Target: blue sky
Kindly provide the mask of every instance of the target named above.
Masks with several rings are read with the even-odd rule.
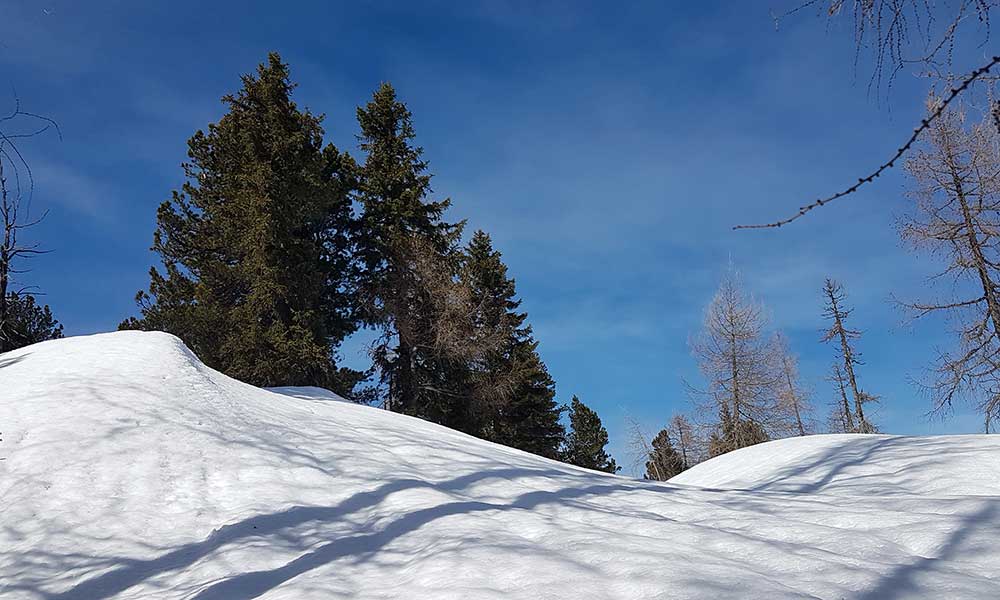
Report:
[[[146,286],[156,206],[181,184],[187,137],[221,115],[220,96],[238,88],[238,78],[276,49],[292,65],[299,103],[325,115],[328,138],[342,148],[355,147],[354,110],[381,81],[390,80],[410,107],[433,174],[436,195],[454,200],[450,218],[490,232],[516,280],[562,402],[576,394],[599,411],[611,433],[613,454],[626,462],[626,417],[636,418],[651,433],[689,402],[683,381],[701,383],[688,344],[730,259],[793,345],[822,414],[833,393],[823,378],[834,350],[819,343],[822,280],[829,275],[843,281],[855,307],[854,325],[863,330],[861,384],[885,399],[873,419],[890,433],[976,432],[981,420],[965,411],[944,422],[924,418],[929,405],[912,382],[948,339],[944,322],[906,323],[889,298],[926,299],[932,264],[902,248],[893,224],[908,208],[899,174],[781,231],[732,232],[731,225],[776,217],[861,175],[899,145],[919,117],[927,82],[904,74],[881,102],[867,92],[865,62],[856,71],[851,26],[805,14],[775,27],[769,12],[793,7],[797,1],[648,3],[569,2],[402,3],[388,2],[32,2],[6,2],[0,25],[0,78],[15,86],[25,108],[58,119],[64,138],[33,139],[26,149],[37,179],[35,209],[49,208],[51,216],[31,233],[51,253],[35,261],[23,282],[39,285],[70,335],[106,331],[134,312],[133,295]],[[349,361],[364,361],[357,341],[343,349]],[[1,89],[0,107],[13,103],[9,92]]]

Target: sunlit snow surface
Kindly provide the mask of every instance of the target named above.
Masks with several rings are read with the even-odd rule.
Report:
[[[418,420],[340,401],[319,389],[284,389],[282,394],[246,386],[205,367],[174,337],[155,333],[121,332],[44,343],[0,356],[0,597],[6,600],[138,598],[200,600],[382,598],[404,599],[819,598],[829,599],[1000,598],[1000,436],[917,438],[881,436],[820,436],[776,442],[737,452],[696,467],[667,485],[643,482],[586,471],[497,446]]]

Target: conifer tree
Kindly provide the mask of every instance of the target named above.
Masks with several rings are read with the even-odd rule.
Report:
[[[774,346],[777,357],[780,380],[777,385],[778,402],[781,408],[788,413],[792,432],[796,435],[803,436],[811,432],[812,426],[810,417],[811,409],[806,391],[799,382],[798,365],[798,359],[791,351],[788,339],[779,331],[774,338]]]
[[[838,394],[837,398],[833,403],[828,425],[831,433],[847,433],[855,431],[855,427],[849,401],[846,390],[846,381],[842,370],[839,363],[833,363],[832,372],[828,380],[832,382],[836,385]]]
[[[451,201],[429,201],[431,178],[420,147],[414,145],[415,134],[411,114],[390,84],[384,83],[376,90],[370,102],[357,110],[361,148],[367,156],[359,174],[359,200],[363,209],[356,249],[362,272],[359,290],[363,321],[382,332],[371,353],[385,388],[383,405],[391,410],[422,416],[461,429],[469,429],[467,407],[454,381],[462,376],[467,354],[475,352],[467,331],[472,308],[467,290],[455,284],[461,260],[457,247],[463,224],[448,224],[442,218]]]
[[[874,433],[878,430],[864,416],[864,404],[876,401],[876,397],[859,388],[854,366],[861,364],[860,355],[854,348],[852,341],[860,337],[861,332],[847,328],[845,322],[853,311],[845,306],[846,295],[841,284],[828,278],[825,282],[823,291],[827,302],[823,316],[833,322],[821,341],[836,343],[843,367],[845,379],[853,395],[854,404],[852,421],[855,433]]]
[[[0,353],[5,352],[46,340],[63,338],[63,327],[53,316],[48,305],[38,305],[32,295],[12,293],[7,294],[7,318],[5,322],[4,335],[0,336]]]
[[[565,430],[559,421],[562,410],[555,401],[554,383],[539,356],[526,313],[518,311],[522,301],[516,299],[515,279],[509,278],[500,253],[493,248],[490,236],[481,230],[474,233],[467,247],[462,279],[471,288],[476,326],[485,331],[484,337],[500,335],[500,343],[484,355],[481,365],[473,365],[469,389],[474,394],[479,415],[481,437],[550,458],[557,458]]]
[[[652,439],[651,448],[646,466],[645,478],[658,481],[665,481],[685,470],[689,467],[673,444],[670,431],[663,429]]]
[[[290,97],[295,87],[286,64],[273,52],[255,73],[242,76],[242,89],[222,99],[229,111],[206,131],[198,131],[188,142],[190,161],[182,166],[189,181],[158,209],[153,248],[163,261],[163,272],[151,268],[149,292],[136,295],[143,317],[124,322],[121,327],[162,330],[177,334],[208,364],[236,378],[257,385],[324,385],[345,393],[352,385],[350,373],[336,369],[334,353],[341,340],[355,329],[349,296],[350,274],[351,191],[356,168],[352,159],[323,141],[322,117],[298,108]]]
[[[754,420],[736,418],[730,409],[728,403],[722,403],[719,415],[719,423],[710,435],[708,442],[708,454],[710,458],[743,448],[770,440],[770,436],[761,424]]]
[[[765,320],[762,307],[745,292],[738,274],[732,269],[726,275],[706,312],[703,330],[693,345],[694,354],[699,360],[699,366],[709,385],[706,395],[711,399],[710,408],[717,412],[718,422],[709,444],[709,452],[712,456],[769,440],[771,432],[779,433],[788,430],[789,412],[778,402],[776,388],[781,379],[775,367],[775,351],[772,341],[764,336]]]
[[[955,399],[971,400],[982,413],[986,432],[990,431],[992,421],[1000,416],[1000,294],[1000,155],[997,150],[1000,139],[1000,104],[980,122],[967,123],[965,114],[957,110],[942,110],[942,100],[932,96],[927,103],[928,115],[938,115],[921,139],[918,151],[905,164],[911,179],[910,195],[914,201],[914,211],[902,220],[901,236],[914,250],[931,254],[940,260],[941,270],[932,278],[936,281],[951,280],[944,297],[907,305],[915,317],[946,316],[953,325],[953,348],[939,353],[933,369],[934,375],[927,385],[935,413],[945,413],[952,410]]]
[[[674,443],[676,449],[680,454],[686,469],[699,462],[700,458],[698,447],[700,441],[696,438],[695,429],[685,414],[675,414],[671,419],[667,428]]]
[[[588,407],[573,395],[569,411],[570,428],[567,434],[563,455],[563,461],[585,468],[613,473],[617,472],[619,468],[615,461],[606,453],[605,448],[609,440],[607,431],[604,427],[597,413]]]

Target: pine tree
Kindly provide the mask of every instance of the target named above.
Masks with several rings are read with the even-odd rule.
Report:
[[[48,305],[39,305],[31,295],[25,294],[7,293],[7,317],[5,331],[5,335],[0,336],[0,353],[5,352],[46,340],[63,338],[63,327],[53,316]]]
[[[190,161],[182,166],[189,181],[159,208],[153,249],[161,256],[164,272],[152,268],[150,290],[137,296],[143,318],[127,320],[121,327],[164,330],[178,335],[208,364],[236,378],[257,385],[324,385],[345,393],[355,375],[335,368],[335,350],[344,337],[356,329],[347,290],[350,282],[351,191],[356,168],[352,159],[323,141],[322,117],[298,108],[290,98],[294,87],[287,65],[273,52],[255,73],[242,76],[242,90],[222,98],[229,111],[206,132],[198,131],[188,142]]]
[[[649,458],[646,464],[645,478],[658,481],[665,481],[685,470],[689,467],[685,462],[681,454],[675,447],[671,439],[670,431],[663,429],[652,440]]]
[[[475,349],[469,339],[471,304],[467,289],[455,284],[461,260],[457,247],[463,224],[448,224],[442,218],[451,201],[428,201],[431,177],[422,156],[423,149],[413,144],[415,137],[411,114],[390,84],[384,83],[376,90],[370,102],[357,110],[361,148],[368,156],[359,173],[359,200],[363,209],[357,241],[357,255],[362,267],[360,301],[364,321],[382,332],[372,356],[385,387],[383,405],[392,410],[417,415],[461,429],[469,429],[468,406],[455,382],[464,375],[464,363]]]
[[[846,295],[841,284],[828,278],[825,282],[823,291],[827,301],[823,316],[833,323],[821,341],[837,343],[847,383],[853,395],[854,403],[852,420],[855,433],[875,433],[878,429],[865,418],[863,404],[876,401],[876,397],[860,389],[854,367],[861,364],[860,355],[854,348],[852,341],[860,337],[862,332],[846,328],[845,322],[853,311],[845,306]]]
[[[588,407],[573,395],[569,411],[570,428],[567,434],[563,455],[564,462],[590,469],[614,473],[620,469],[615,461],[606,453],[605,448],[609,440],[607,431],[604,427],[597,413]]]
[[[526,324],[527,314],[518,310],[522,302],[517,299],[515,281],[509,277],[500,253],[493,248],[489,235],[482,231],[476,231],[467,246],[462,278],[472,291],[476,327],[486,332],[484,337],[499,335],[502,341],[494,350],[485,353],[483,363],[472,367],[469,388],[475,397],[481,437],[550,458],[557,458],[564,430],[559,420],[563,409],[555,402],[554,383],[539,356],[530,326]]]

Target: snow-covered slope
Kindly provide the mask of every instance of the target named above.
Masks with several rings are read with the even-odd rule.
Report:
[[[813,493],[842,496],[900,495],[949,496],[997,496],[1000,492],[1000,436],[972,435],[920,437],[877,435],[822,435],[805,439],[791,438],[758,445],[705,462],[673,478],[670,482],[702,487],[762,491]]]
[[[766,598],[999,598],[1000,588],[1000,437],[909,438],[882,436],[819,436],[766,444],[712,460],[663,485],[585,471],[480,441],[419,420],[344,402],[317,389],[262,390],[241,384],[203,366],[177,339],[164,334],[121,332],[42,343],[0,357],[0,599],[66,599],[142,598],[200,600],[378,598],[453,599]]]

